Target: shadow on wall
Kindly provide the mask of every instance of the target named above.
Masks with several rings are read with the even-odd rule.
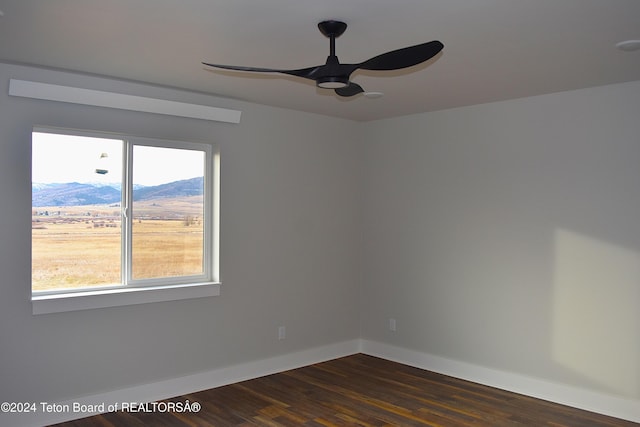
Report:
[[[640,313],[637,309],[640,298],[640,252],[612,244],[587,236],[563,229],[557,229],[554,236],[555,250],[552,332],[552,356],[555,363],[619,395],[636,396],[640,394]]]

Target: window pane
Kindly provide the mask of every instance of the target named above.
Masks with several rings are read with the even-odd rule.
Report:
[[[117,284],[121,284],[121,233],[122,141],[118,140],[33,132],[32,137],[32,290],[37,291]]]
[[[182,276],[200,275],[204,273],[204,177],[205,155],[204,151],[135,145],[133,151],[132,251],[132,276],[134,280]]]

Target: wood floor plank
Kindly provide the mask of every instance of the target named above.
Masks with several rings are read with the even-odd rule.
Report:
[[[195,427],[256,426],[275,427],[290,426],[327,427],[359,426],[366,427],[415,426],[450,427],[506,426],[591,427],[638,427],[640,424],[601,415],[477,384],[362,354],[358,354],[285,372],[170,399],[165,402],[198,402],[202,409],[196,413],[154,412],[150,413],[118,412],[99,415],[56,425],[56,427],[136,427],[140,426]]]

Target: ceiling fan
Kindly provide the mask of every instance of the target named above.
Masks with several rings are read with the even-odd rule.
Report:
[[[361,63],[353,64],[341,64],[335,53],[335,39],[344,33],[347,27],[346,23],[334,20],[319,22],[318,27],[321,33],[330,39],[330,53],[325,64],[308,68],[287,70],[215,64],[202,62],[207,66],[231,70],[268,73],[279,73],[314,80],[319,88],[334,89],[337,95],[344,97],[350,97],[365,91],[361,86],[349,80],[352,73],[357,69],[381,71],[386,70],[397,70],[413,66],[426,61],[438,54],[445,47],[441,42],[436,40],[421,44],[391,51],[374,57]]]

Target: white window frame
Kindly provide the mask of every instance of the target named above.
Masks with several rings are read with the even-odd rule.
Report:
[[[33,314],[41,314],[157,302],[216,296],[220,294],[219,263],[219,203],[220,185],[219,176],[220,164],[219,147],[214,143],[202,143],[164,140],[155,138],[144,138],[120,134],[63,129],[36,126],[32,132],[54,133],[58,134],[112,139],[124,141],[123,148],[123,181],[121,210],[122,220],[122,283],[114,286],[85,287],[71,289],[31,291],[32,310]],[[144,279],[133,279],[131,275],[131,257],[132,219],[127,217],[132,205],[132,179],[133,165],[131,161],[134,146],[147,146],[196,150],[205,152],[204,193],[204,224],[203,271],[201,275]]]

